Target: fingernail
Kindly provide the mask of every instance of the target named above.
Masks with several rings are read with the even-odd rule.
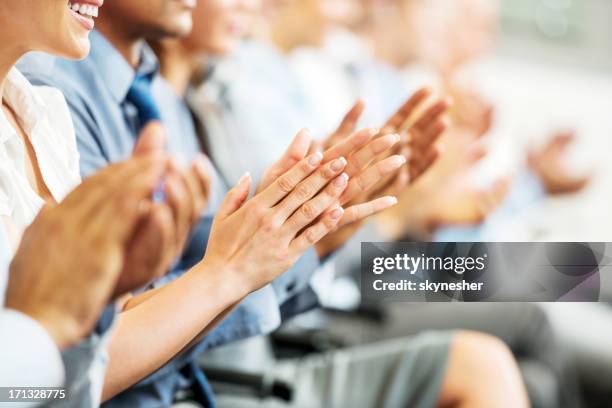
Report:
[[[394,165],[398,166],[398,167],[403,165],[406,164],[407,160],[406,159],[403,155],[397,155],[395,156],[394,156],[392,161]]]
[[[386,201],[387,201],[388,206],[392,206],[397,204],[398,202],[397,198],[395,196],[392,196],[388,197]]]
[[[321,161],[323,157],[323,154],[319,151],[318,151],[312,155],[311,156],[308,161],[308,163],[310,166],[314,166],[318,165]]]
[[[330,214],[331,218],[336,220],[341,218],[344,213],[344,209],[342,207],[338,207],[333,210],[332,210]]]
[[[349,178],[347,174],[346,173],[342,173],[341,175],[334,180],[334,186],[339,188],[345,186],[347,183]]]
[[[346,166],[347,162],[345,158],[343,157],[336,159],[331,165],[331,170],[334,171],[339,171],[343,169]]]
[[[251,177],[250,172],[246,171],[241,177],[238,182],[238,184],[241,184],[247,181]]]

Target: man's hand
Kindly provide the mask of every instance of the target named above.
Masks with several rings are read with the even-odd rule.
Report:
[[[536,173],[544,185],[548,193],[552,195],[574,193],[583,189],[591,180],[591,176],[577,176],[572,174],[567,168],[565,164],[565,156],[570,145],[575,141],[576,137],[573,132],[562,132],[554,135],[542,148],[529,152],[528,157],[528,164]]]
[[[123,273],[114,294],[118,296],[145,285],[153,278],[161,277],[168,271],[172,263],[182,252],[193,225],[197,223],[208,203],[210,179],[207,159],[202,155],[187,169],[183,169],[175,161],[171,161],[165,178],[157,188],[156,194],[165,196],[164,202],[151,202],[146,215],[139,223],[130,241]],[[134,156],[138,157],[149,154],[162,154],[165,150],[166,138],[163,126],[158,122],[151,122],[142,130],[134,150]]]
[[[169,165],[164,155],[148,155],[108,167],[88,179],[57,206],[44,208],[24,234],[19,248],[10,267],[10,274],[6,297],[6,307],[26,314],[38,321],[49,333],[61,349],[76,343],[92,328],[102,308],[110,299],[122,269],[129,240],[143,215],[143,203],[147,202]]]
[[[493,105],[479,94],[463,86],[451,86],[451,92],[455,101],[453,108],[453,122],[455,127],[470,133],[476,138],[480,138],[490,131],[493,125],[495,110]]]

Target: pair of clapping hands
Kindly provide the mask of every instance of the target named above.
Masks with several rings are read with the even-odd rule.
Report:
[[[88,179],[59,205],[45,208],[26,232],[12,264],[7,294],[7,307],[22,311],[40,322],[49,332],[61,348],[74,344],[91,329],[101,309],[109,300],[141,286],[165,273],[183,248],[191,229],[207,205],[210,181],[205,157],[200,158],[184,170],[163,152],[164,136],[160,124],[150,124],[141,135],[133,157],[125,162],[110,166]],[[223,277],[235,282],[234,288],[247,294],[269,283],[285,271],[310,248],[315,246],[320,256],[328,255],[344,243],[359,227],[365,218],[395,205],[396,195],[431,166],[438,154],[434,142],[447,126],[444,117],[449,102],[439,101],[421,109],[429,95],[429,90],[420,90],[379,130],[354,131],[363,106],[360,102],[346,115],[339,128],[323,142],[321,152],[305,130],[298,134],[281,159],[266,172],[253,197],[248,199],[252,181],[247,173],[227,195],[214,220],[205,257],[201,262],[219,270]],[[152,201],[153,192],[163,184],[166,199],[161,202]]]

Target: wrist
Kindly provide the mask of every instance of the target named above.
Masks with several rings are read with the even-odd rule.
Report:
[[[204,278],[222,293],[229,297],[231,301],[238,302],[254,290],[251,286],[248,281],[240,271],[229,264],[215,262],[205,257],[202,261],[195,266],[194,270],[199,276]]]

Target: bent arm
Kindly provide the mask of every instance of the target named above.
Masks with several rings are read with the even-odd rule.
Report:
[[[162,288],[155,290],[154,296],[148,294],[146,299],[130,306],[129,301],[127,310],[120,314],[109,344],[109,364],[106,374],[102,398],[104,402],[144,378],[165,364],[189,345],[199,334],[222,314],[247,295],[248,291],[243,283],[232,274],[222,270],[212,270],[204,263],[200,263],[182,276]]]

